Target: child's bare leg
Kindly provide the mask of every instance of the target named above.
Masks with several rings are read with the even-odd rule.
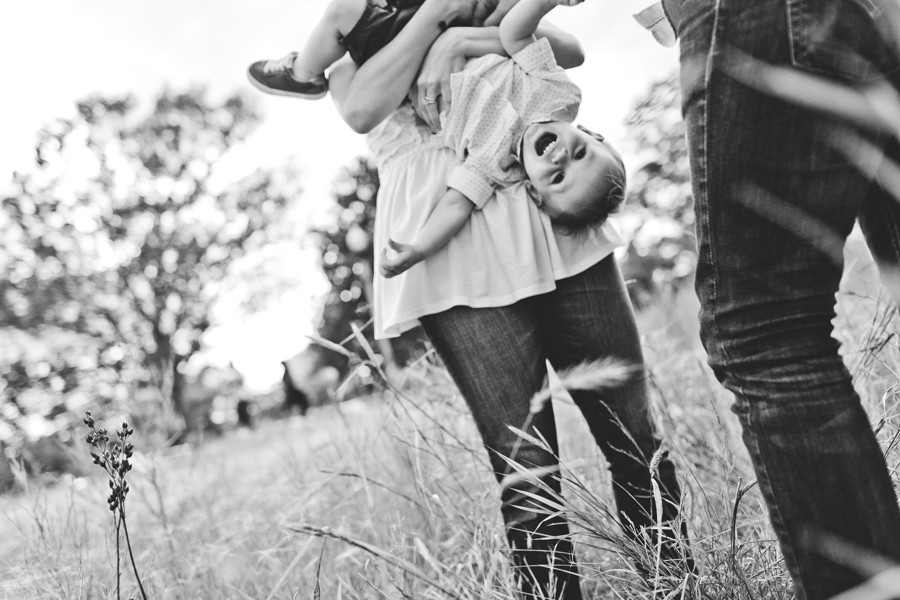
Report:
[[[316,26],[306,43],[302,51],[294,61],[292,73],[294,78],[300,81],[310,81],[323,76],[326,69],[333,64],[345,54],[346,50],[338,41],[340,37],[348,34],[359,20],[365,10],[366,0],[332,0],[323,17]]]

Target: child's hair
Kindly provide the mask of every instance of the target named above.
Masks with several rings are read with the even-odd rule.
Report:
[[[602,179],[602,184],[595,189],[594,197],[580,210],[573,212],[562,212],[552,217],[552,222],[555,229],[564,235],[579,235],[603,225],[609,216],[617,210],[623,202],[625,197],[626,177],[625,166],[618,152],[612,151],[615,162],[609,165],[608,171]],[[580,125],[577,127],[601,142],[605,142],[603,136]]]

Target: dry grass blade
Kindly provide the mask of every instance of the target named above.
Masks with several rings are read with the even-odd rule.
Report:
[[[755,184],[746,181],[735,185],[735,199],[747,208],[810,244],[825,254],[837,265],[843,265],[844,238],[826,224],[793,205],[779,198]]]
[[[900,592],[900,567],[892,567],[872,577],[858,586],[832,597],[831,600],[891,600],[897,597]]]
[[[362,363],[356,366],[353,371],[349,374],[335,391],[334,393],[336,397],[340,398],[343,393],[348,389],[350,385],[360,373],[364,372],[368,367],[366,364]]]
[[[320,469],[320,472],[348,478],[364,479],[370,484],[383,489],[401,498],[422,509],[423,509],[422,505],[412,497],[388,485],[369,478],[365,478],[357,473],[336,471],[325,469]]]
[[[518,428],[511,425],[507,425],[508,429],[517,435],[520,440],[524,440],[549,453],[553,453],[552,449],[543,441],[521,429]],[[514,456],[509,457],[514,460]]]
[[[507,475],[501,480],[500,485],[501,490],[505,489],[522,482],[527,481],[533,483],[548,475],[559,472],[560,468],[559,465],[544,467],[536,467],[524,470],[523,471]]]
[[[871,180],[877,180],[883,189],[900,203],[900,169],[895,162],[886,156],[884,151],[865,139],[853,130],[845,127],[840,127],[828,132],[826,139],[830,145],[840,152],[864,174]]]
[[[414,544],[418,553],[432,568],[439,575],[443,573],[443,570],[441,566],[434,558],[420,537],[416,536],[414,539]]]
[[[372,366],[374,366],[385,382],[389,382],[387,375],[383,370],[377,356],[360,328],[353,322],[350,323],[355,338],[365,351],[368,358]]]
[[[328,540],[323,540],[322,548],[321,549],[316,571],[315,580],[315,584],[313,592],[313,600],[320,600],[321,595],[320,590],[320,576],[322,560],[324,553],[325,546]]]
[[[737,525],[738,513],[741,501],[745,494],[757,484],[757,480],[752,482],[746,486],[742,486],[742,482],[739,478],[738,484],[738,488],[734,498],[732,514],[730,535],[731,547],[731,553],[730,555],[732,567],[737,574],[751,599],[756,600],[756,597],[746,575],[737,558]]]
[[[585,361],[579,364],[559,371],[558,376],[563,386],[568,390],[599,390],[617,386],[629,380],[637,369],[635,365],[614,358],[606,358],[601,360],[591,361]]]
[[[278,591],[284,584],[288,577],[312,544],[314,538],[309,538],[297,553],[292,561],[276,583],[267,597],[266,600],[272,600],[276,595]]]
[[[321,528],[307,524],[299,524],[288,528],[296,532],[318,537],[335,539],[363,550],[398,568],[455,599],[461,600],[458,595],[421,571],[412,563],[381,548],[354,538],[337,533],[326,527]]]
[[[804,544],[833,562],[847,567],[868,578],[873,578],[881,573],[899,567],[894,562],[869,549],[835,535],[825,532],[810,531],[806,536]]]
[[[377,358],[374,351],[360,328],[356,323],[351,321],[350,324],[354,337],[365,351],[367,356],[372,362],[376,362]]]
[[[317,344],[347,357],[352,361],[356,362],[360,361],[359,357],[354,353],[346,349],[345,347],[320,337],[313,335],[307,335],[306,337],[313,342]]]
[[[499,455],[515,473],[505,476],[501,483],[501,487],[505,489],[512,485],[517,481],[527,481],[545,493],[549,495],[550,499],[533,494],[524,490],[516,490],[522,495],[539,501],[555,511],[565,511],[565,499],[545,482],[542,477],[559,471],[559,465],[544,467],[527,468],[515,461],[503,455]]]
[[[654,598],[656,595],[659,587],[660,579],[660,571],[662,556],[662,546],[664,534],[663,520],[663,500],[660,488],[657,480],[658,476],[658,468],[660,463],[666,452],[661,445],[654,454],[649,464],[649,468],[652,475],[651,479],[652,493],[655,508],[656,522],[653,524],[657,532],[656,545],[654,553]]]
[[[562,386],[568,391],[591,390],[596,391],[615,387],[627,381],[634,374],[636,367],[629,363],[616,359],[606,358],[600,360],[583,362],[577,365],[561,370],[557,373]],[[535,413],[540,412],[546,403],[552,396],[553,391],[548,384],[531,399],[530,412]]]
[[[239,595],[239,596],[245,600],[254,600],[254,598],[250,596],[246,593],[234,585],[229,583],[228,588]]]

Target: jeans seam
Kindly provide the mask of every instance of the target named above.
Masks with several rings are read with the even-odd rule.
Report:
[[[704,199],[706,206],[706,217],[703,221],[708,239],[707,243],[710,263],[713,272],[711,290],[712,288],[712,303],[713,307],[711,320],[719,350],[724,356],[727,365],[730,357],[719,328],[716,310],[718,303],[718,290],[719,272],[718,263],[713,253],[714,245],[711,238],[713,234],[708,215],[710,208],[708,189],[709,169],[709,114],[711,82],[720,24],[720,12],[722,0],[716,0],[714,8],[714,19],[709,52],[704,74],[703,109],[703,147],[702,151],[703,159],[703,179],[702,183]],[[730,369],[727,369],[742,391],[743,385]]]
[[[800,32],[804,30],[797,21],[800,20],[799,12],[794,10],[794,6],[790,0],[785,1],[785,9],[788,25],[787,30],[789,51],[792,65],[796,66],[799,62],[799,58],[797,55],[796,49],[802,40],[795,39],[795,32]]]
[[[719,36],[721,8],[724,0],[715,0],[713,29],[705,75],[703,132],[704,148],[704,191],[706,195],[707,213],[709,209],[709,200],[706,191],[708,176],[708,164],[707,160],[709,128],[709,100],[712,74],[717,40]],[[766,489],[770,490],[772,502],[767,502],[773,517],[773,524],[782,528],[787,544],[782,544],[782,552],[789,555],[790,563],[795,565],[799,576],[800,566],[793,549],[795,541],[790,538],[784,523],[759,446],[754,437],[745,435],[745,444],[748,439],[754,440],[752,452],[759,458],[757,478],[765,480],[766,485],[762,487],[764,494]],[[723,338],[720,334],[716,310],[712,315],[712,324],[719,349],[723,356],[725,365],[729,365],[731,361]],[[717,285],[719,272],[717,263],[712,254],[713,243],[709,243],[710,255],[713,272],[712,292],[714,306],[718,305],[718,290]],[[730,367],[724,367],[736,388],[735,394],[744,396],[744,385],[742,379],[735,374]],[[747,406],[745,430],[753,429],[753,409]],[[806,593],[802,586],[802,578],[795,582],[795,590],[799,591],[797,600],[805,600]],[[788,5],[790,0],[785,0]]]

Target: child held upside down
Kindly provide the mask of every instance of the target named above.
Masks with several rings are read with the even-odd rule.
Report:
[[[602,225],[624,198],[625,170],[618,152],[599,135],[573,125],[582,93],[557,64],[548,41],[534,36],[541,19],[558,4],[575,5],[583,0],[521,0],[500,22],[501,43],[509,58],[493,54],[469,61],[464,70],[451,76],[452,107],[441,114],[442,144],[455,151],[463,162],[450,173],[446,191],[411,244],[390,240],[380,256],[379,269],[384,277],[394,277],[443,248],[465,223],[474,209],[482,207],[498,187],[505,187],[524,180],[530,196],[560,231],[577,234]],[[258,88],[269,93],[313,99],[323,97],[328,87],[323,72],[349,49],[353,61],[362,63],[393,39],[420,6],[415,0],[407,8],[379,7],[370,0],[334,0],[301,54],[291,53],[282,59],[256,62],[249,68],[250,81]],[[434,104],[437,100],[425,97],[423,104]],[[475,10],[487,4],[478,2]]]
[[[354,62],[361,65],[394,39],[421,7],[425,0],[386,0],[388,4],[381,4],[376,0],[331,0],[322,19],[318,22],[301,52],[292,52],[281,58],[255,62],[248,69],[248,78],[253,85],[265,93],[314,100],[324,97],[329,89],[324,72],[348,52]],[[493,0],[475,0],[475,2],[458,2],[451,14],[455,15],[450,24],[469,25],[474,21],[481,22],[493,8]]]
[[[510,59],[493,54],[469,61],[464,70],[450,77],[453,103],[449,111],[441,114],[443,144],[454,150],[463,162],[451,172],[447,182],[448,188],[410,245],[390,240],[381,254],[379,268],[384,277],[394,277],[438,251],[459,231],[474,209],[479,208],[494,195],[494,189],[525,180],[530,196],[558,229],[575,234],[600,226],[624,198],[625,171],[619,154],[598,135],[572,124],[580,102],[580,90],[557,64],[546,38],[538,41],[534,34],[541,19],[558,4],[576,4],[582,0],[521,0],[500,23],[500,40]]]

